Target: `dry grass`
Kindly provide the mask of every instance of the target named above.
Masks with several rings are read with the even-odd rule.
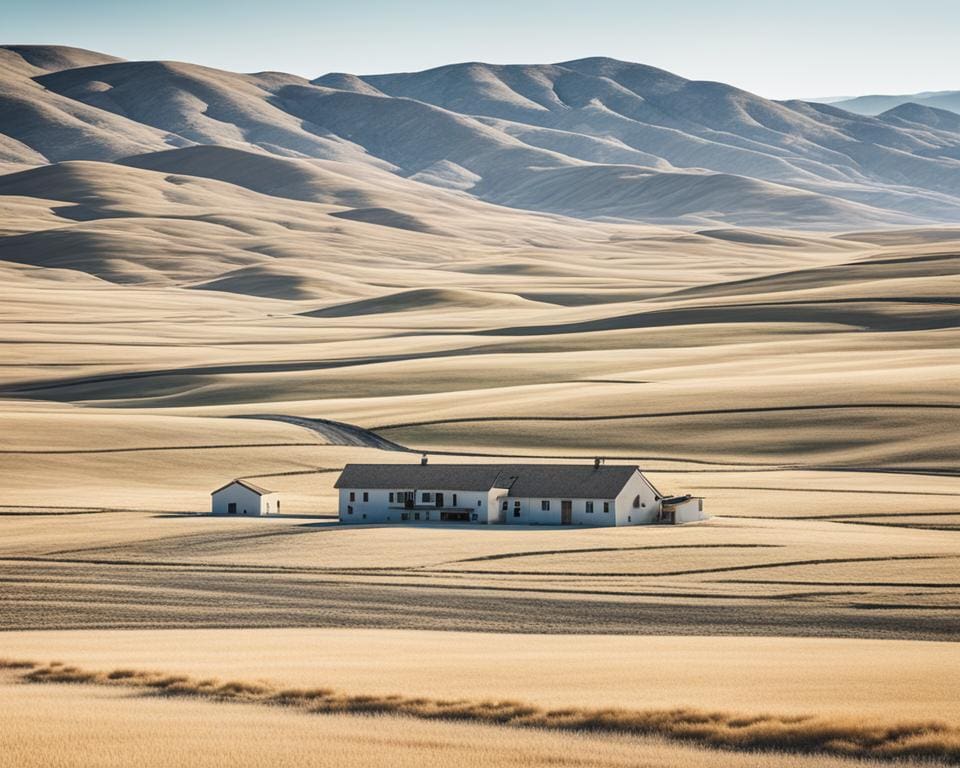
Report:
[[[27,682],[119,685],[165,695],[288,707],[316,714],[375,714],[514,727],[658,737],[693,742],[707,747],[752,751],[792,752],[872,759],[930,758],[953,763],[960,762],[960,729],[937,721],[889,723],[805,716],[749,715],[687,709],[647,710],[568,708],[546,709],[518,701],[485,701],[432,699],[424,697],[353,695],[326,688],[290,689],[259,682],[223,681],[149,671],[120,669],[107,672],[84,669],[59,663],[36,665],[14,660],[0,663],[0,668],[23,670],[22,679]]]
[[[800,715],[810,712],[841,719],[857,715],[885,721],[924,720],[933,714],[951,723],[960,723],[960,644],[952,642],[764,637],[537,635],[497,632],[493,654],[490,634],[444,631],[286,627],[282,629],[215,629],[0,632],[0,656],[59,659],[83,669],[173,669],[192,677],[268,681],[290,688],[330,687],[376,697],[400,690],[412,697],[522,700],[550,710],[570,707],[641,709],[691,708]]]
[[[3,722],[0,768],[129,768],[223,768],[226,764],[260,768],[366,768],[375,764],[402,768],[550,768],[677,768],[876,768],[881,762],[791,754],[758,754],[716,750],[655,738],[506,728],[468,723],[370,715],[339,715],[309,716],[285,707],[227,706],[208,700],[139,695],[139,691],[118,686],[0,684],[0,716]]]

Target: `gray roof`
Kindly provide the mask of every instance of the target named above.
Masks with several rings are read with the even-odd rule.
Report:
[[[271,494],[274,492],[256,485],[246,480],[240,479],[235,479],[215,490],[211,492],[211,495],[219,492],[235,484],[240,485],[261,496]]]
[[[509,496],[551,498],[615,498],[638,468],[630,465],[602,465],[597,469],[593,465],[543,464],[347,464],[335,484],[335,488],[417,490],[486,491],[492,488],[509,488]]]

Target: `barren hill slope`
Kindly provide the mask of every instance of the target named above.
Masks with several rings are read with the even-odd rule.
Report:
[[[840,229],[863,225],[945,222],[960,218],[960,129],[940,113],[909,111],[872,117],[808,102],[774,102],[721,83],[692,81],[651,67],[601,57],[544,65],[456,64],[416,73],[362,76],[340,73],[309,80],[281,73],[236,74],[180,62],[129,62],[75,49],[16,46],[0,49],[0,162],[30,164],[64,160],[115,160],[199,144],[291,158],[342,162],[360,174],[373,167],[430,186],[457,190],[495,204],[578,217],[681,223]],[[179,155],[177,173],[209,175],[210,153]],[[275,183],[265,171],[255,182],[260,190]],[[221,157],[219,175],[230,164]],[[155,163],[140,157],[129,164]]]

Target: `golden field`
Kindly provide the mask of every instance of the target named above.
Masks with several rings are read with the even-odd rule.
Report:
[[[6,493],[0,508],[0,657],[296,685],[334,686],[351,694],[516,699],[547,707],[695,708],[759,716],[960,724],[957,689],[960,577],[960,432],[956,230],[834,234],[680,229],[613,222],[584,222],[492,206],[451,193],[422,200],[386,172],[364,171],[365,188],[422,221],[419,231],[339,218],[336,204],[282,199],[235,184],[101,163],[52,165],[48,181],[17,182],[0,196],[4,234],[75,238],[54,259],[42,238],[0,268],[6,298],[0,306],[0,468]],[[852,765],[833,756],[723,751],[653,738],[343,714],[314,715],[92,686],[30,685],[9,677],[0,694],[4,765],[81,765],[95,753],[104,765],[248,764],[395,765]],[[338,526],[333,482],[346,461],[416,461],[421,450],[433,461],[592,460],[639,463],[661,490],[703,494],[711,520],[691,526],[596,529]],[[272,519],[216,519],[206,516],[210,491],[237,476],[282,492],[286,515]],[[90,219],[65,225],[58,210],[91,207]]]
[[[5,768],[76,767],[89,765],[89,756],[96,753],[99,766],[219,766],[232,763],[250,766],[366,766],[388,760],[396,766],[509,766],[519,768],[554,765],[665,768],[675,766],[737,768],[772,766],[779,768],[866,768],[886,764],[873,761],[855,761],[818,756],[726,753],[650,738],[602,736],[531,730],[513,731],[492,726],[439,722],[426,722],[390,716],[302,715],[276,709],[136,696],[124,691],[63,685],[25,686],[8,684],[0,686],[0,708],[5,720],[0,764]]]

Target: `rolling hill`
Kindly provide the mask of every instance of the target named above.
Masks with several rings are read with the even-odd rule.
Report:
[[[834,106],[863,115],[877,115],[903,105],[910,104],[957,113],[960,113],[960,91],[938,91],[936,92],[923,92],[914,94],[886,95],[875,94],[841,99],[829,102]]]
[[[412,211],[375,198],[378,185],[404,190],[414,198],[451,199],[437,192],[449,191],[501,206],[581,218],[702,226],[719,225],[830,229],[951,222],[960,218],[960,126],[951,113],[929,106],[901,106],[875,117],[832,106],[800,101],[774,102],[722,83],[689,80],[652,67],[600,57],[543,65],[454,64],[423,72],[375,75],[327,74],[312,80],[276,72],[237,74],[180,62],[131,62],[92,52],[49,46],[0,47],[0,161],[10,169],[77,160],[107,162],[217,180],[269,195],[390,211],[372,216],[420,228]],[[387,175],[408,185],[385,182]]]

